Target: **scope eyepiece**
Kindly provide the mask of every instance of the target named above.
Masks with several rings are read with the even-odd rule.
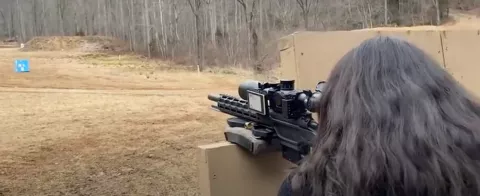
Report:
[[[317,109],[319,106],[323,91],[325,87],[326,83],[325,81],[320,81],[316,86],[315,91],[310,97],[306,97],[305,95],[300,99],[304,102],[305,108],[309,111],[314,112],[318,112]]]
[[[320,92],[316,92],[314,93],[313,93],[311,97],[310,97],[306,103],[306,109],[312,112],[317,112],[317,109],[319,105],[321,99],[322,93]]]
[[[327,83],[325,82],[327,81],[321,81],[317,83],[315,90],[317,92],[323,92],[324,89]]]

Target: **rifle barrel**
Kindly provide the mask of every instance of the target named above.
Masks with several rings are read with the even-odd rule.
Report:
[[[220,95],[216,95],[210,94],[208,95],[208,99],[212,101],[217,102],[220,100]]]

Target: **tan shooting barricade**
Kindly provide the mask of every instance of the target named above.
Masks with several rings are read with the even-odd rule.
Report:
[[[326,80],[334,64],[349,50],[358,45],[363,41],[377,35],[389,35],[396,36],[406,39],[424,50],[440,63],[458,80],[477,96],[480,92],[479,74],[480,67],[477,59],[480,52],[480,31],[476,29],[462,30],[451,30],[429,29],[428,30],[403,28],[399,29],[375,29],[351,31],[323,32],[299,32],[283,37],[279,42],[279,50],[281,57],[281,79],[296,79],[296,89],[314,89],[319,80]],[[255,157],[236,146],[227,142],[199,146],[199,172],[200,190],[202,196],[263,196],[276,195],[281,182],[292,165],[281,157],[280,153],[276,153]]]

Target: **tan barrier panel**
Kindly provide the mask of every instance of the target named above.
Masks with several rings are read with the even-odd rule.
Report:
[[[476,30],[460,30],[452,31],[388,29],[380,31],[376,30],[345,31],[335,32],[308,32],[296,33],[282,38],[279,44],[279,48],[281,59],[281,79],[296,79],[296,88],[301,89],[313,89],[319,80],[326,80],[333,66],[347,51],[358,45],[363,41],[379,34],[397,36],[407,40],[424,50],[440,63],[462,83],[475,94],[480,95],[480,85],[477,85],[477,74],[480,69],[476,60],[480,49],[480,32]],[[275,195],[288,169],[291,165],[278,154],[274,154],[258,157],[253,157],[238,147],[227,142],[203,146],[200,147],[200,184],[202,196],[240,196]]]
[[[262,156],[253,156],[249,154],[244,150],[239,147],[228,142],[222,142],[220,143],[200,146],[200,157],[199,161],[200,179],[199,177],[201,196],[263,196],[276,195],[280,186],[282,181],[292,166],[291,164],[283,159],[280,153],[267,154]]]
[[[429,55],[442,65],[444,64],[443,55],[442,43],[440,35],[440,31],[430,30],[425,31],[423,30],[411,30],[407,31],[403,30],[404,31],[396,30],[390,30],[388,31],[384,31],[377,33],[381,35],[396,36],[402,38],[414,44],[423,50]]]
[[[298,78],[297,72],[298,74],[298,72],[295,60],[294,36],[290,35],[280,39],[279,43],[280,59],[281,74],[281,79],[287,79]]]
[[[296,33],[283,38],[282,45],[293,46],[288,50],[284,50],[280,53],[282,62],[281,67],[282,78],[295,79],[297,88],[304,88],[313,89],[319,80],[326,80],[332,68],[339,59],[351,49],[367,39],[379,35],[387,35],[401,37],[413,43],[424,50],[441,64],[443,64],[443,60],[442,45],[440,39],[440,32],[431,30],[427,31],[414,30],[408,31],[393,30],[377,31],[349,31],[327,32],[308,32]],[[290,73],[295,70],[297,73]]]
[[[443,48],[445,56],[445,64],[446,68],[456,79],[476,96],[480,96],[480,64],[478,59],[480,54],[480,34],[479,30],[457,30],[453,31],[445,31],[441,33],[443,42]]]
[[[359,44],[364,40],[375,35],[375,33],[366,31],[362,32],[348,32],[307,32],[297,33],[293,35],[293,43],[295,54],[295,65],[285,65],[285,70],[290,66],[296,66],[297,74],[298,77],[289,79],[296,79],[296,88],[303,88],[314,89],[320,79],[325,80],[336,61],[338,61],[343,55],[343,54],[354,46]],[[290,75],[286,71],[282,70],[282,74]]]

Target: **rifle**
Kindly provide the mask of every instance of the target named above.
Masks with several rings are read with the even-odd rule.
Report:
[[[282,80],[278,83],[262,83],[258,81],[248,80],[239,85],[238,91],[240,98],[224,94],[212,95],[208,95],[209,100],[217,103],[211,107],[221,112],[233,116],[226,121],[228,125],[227,130],[224,134],[227,141],[238,145],[255,155],[265,152],[277,151],[281,151],[283,158],[295,164],[299,164],[303,157],[309,153],[312,145],[311,141],[315,137],[318,124],[312,117],[312,113],[315,113],[318,104],[320,100],[323,88],[326,83],[322,81],[318,83],[314,92],[307,90],[295,90],[295,80]]]

